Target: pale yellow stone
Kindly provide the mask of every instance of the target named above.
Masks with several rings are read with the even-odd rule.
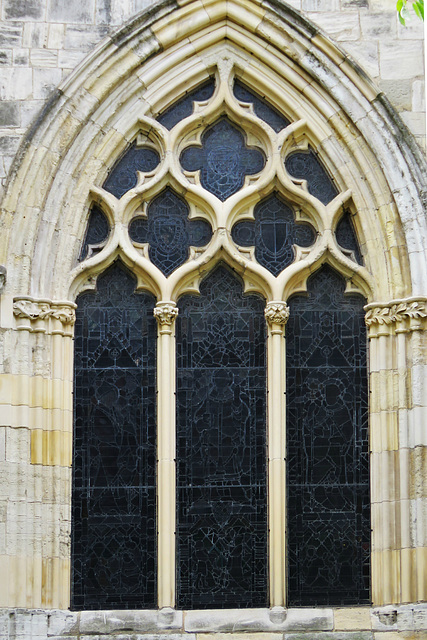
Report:
[[[400,602],[401,595],[400,572],[401,560],[400,555],[400,551],[387,549],[372,552],[371,561],[372,589],[373,606],[378,606],[394,602]],[[383,526],[387,526],[386,522]]]
[[[210,17],[205,8],[201,0],[197,0],[189,5],[183,6],[173,13],[157,21],[151,28],[157,39],[163,47],[167,47],[194,32],[199,31],[207,26],[211,21]],[[220,1],[217,6],[224,16],[226,9],[226,2]]]
[[[31,463],[50,466],[54,465],[67,466],[71,466],[72,452],[72,434],[69,432],[62,432],[53,430],[47,431],[39,429],[31,430]]]
[[[361,607],[355,608],[349,607],[340,609],[341,608],[334,609],[334,628],[336,631],[351,630],[367,630],[371,629],[370,607]]]
[[[339,65],[341,69],[351,81],[360,91],[365,98],[370,102],[371,102],[377,97],[380,92],[373,84],[373,83],[361,77],[361,76],[347,60],[346,60]]]
[[[123,47],[116,52],[113,60],[109,59],[97,69],[96,74],[91,75],[85,82],[83,86],[89,93],[99,100],[102,100],[112,92],[118,83],[120,83],[125,75],[140,65],[141,60],[133,51]]]

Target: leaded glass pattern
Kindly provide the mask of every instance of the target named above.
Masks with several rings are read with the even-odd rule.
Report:
[[[152,201],[148,207],[147,218],[137,218],[130,223],[129,232],[131,240],[141,243],[149,242],[149,255],[151,262],[155,265],[167,276],[188,259],[190,245],[200,247],[209,243],[212,233],[211,226],[207,221],[199,219],[188,220],[189,206],[168,187]]]
[[[98,278],[98,291],[82,293],[77,300],[75,335],[74,438],[72,516],[72,608],[77,609],[135,609],[156,607],[156,492],[155,488],[156,458],[156,387],[155,353],[156,329],[153,311],[155,300],[149,293],[134,293],[135,280],[117,263]]]
[[[227,268],[220,266],[201,284],[201,297],[185,296],[180,300],[177,324],[177,602],[179,608],[227,608],[268,606],[267,585],[267,495],[266,470],[266,342],[263,300],[257,296],[242,294],[242,285]]]
[[[277,194],[274,193],[255,206],[254,213],[255,221],[245,220],[237,223],[232,230],[232,238],[239,246],[255,246],[255,257],[258,262],[276,276],[287,266],[293,262],[295,256],[293,244],[297,244],[305,247],[313,244],[315,237],[312,227],[304,223],[296,223],[294,212]]]
[[[286,118],[276,109],[270,105],[267,101],[252,90],[247,87],[240,81],[236,79],[234,83],[233,90],[235,96],[240,102],[252,103],[255,114],[262,120],[271,126],[274,131],[278,132],[290,124],[290,121]]]
[[[172,129],[176,124],[193,113],[194,106],[194,102],[199,101],[201,102],[209,100],[213,95],[215,88],[215,82],[212,78],[195,89],[187,93],[184,97],[179,100],[157,117],[157,121],[168,129]]]
[[[286,328],[287,398],[288,601],[290,606],[369,604],[370,511],[367,419],[368,411],[366,333],[363,308],[364,300],[360,295],[344,296],[345,280],[328,267],[324,267],[308,280],[308,296],[299,295],[289,299],[290,317]]]
[[[125,193],[137,185],[137,171],[144,173],[152,172],[158,165],[160,161],[159,155],[154,149],[147,147],[138,147],[134,142],[131,146],[114,165],[103,185],[104,189],[120,199]]]
[[[344,213],[337,225],[335,234],[338,244],[343,248],[352,251],[356,260],[359,264],[363,264],[363,261],[360,250],[350,213],[348,211],[344,211]]]
[[[307,151],[299,151],[292,153],[286,158],[285,165],[286,169],[290,175],[297,179],[306,179],[309,193],[318,199],[325,205],[326,205],[335,198],[338,192],[334,183],[315,152],[311,148]]]
[[[80,262],[89,257],[95,252],[101,249],[108,237],[110,229],[106,216],[97,205],[93,205],[90,212],[85,235],[79,259]]]
[[[243,133],[226,118],[221,118],[204,132],[201,139],[202,147],[190,146],[181,153],[180,160],[183,169],[187,171],[200,171],[200,180],[203,187],[221,200],[224,201],[243,187],[245,175],[253,175],[261,171],[265,164],[265,158],[263,153],[257,149],[246,146]]]

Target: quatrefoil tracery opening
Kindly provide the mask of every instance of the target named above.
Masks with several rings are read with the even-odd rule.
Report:
[[[180,160],[181,165],[185,171],[200,171],[200,181],[203,188],[212,193],[222,201],[224,201],[243,187],[246,175],[253,175],[258,173],[264,168],[266,160],[262,152],[245,144],[245,138],[242,132],[225,117],[223,117],[211,126],[202,134],[201,147],[192,146],[188,147],[181,153]]]

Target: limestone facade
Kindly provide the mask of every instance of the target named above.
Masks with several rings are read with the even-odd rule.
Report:
[[[427,280],[426,165],[423,151],[422,30],[414,21],[405,32],[399,25],[389,0],[297,0],[289,4],[248,0],[163,1],[140,15],[146,5],[136,0],[41,1],[3,0],[0,30],[2,48],[0,123],[4,186],[0,248],[0,364],[0,608],[0,638],[177,638],[230,640],[235,637],[293,640],[391,640],[426,637],[427,561],[427,408],[426,373]],[[200,280],[221,259],[244,279],[246,290],[260,293],[267,300],[269,417],[270,588],[271,610],[183,612],[174,611],[174,326],[177,298],[184,292],[197,291]],[[151,291],[157,298],[159,373],[158,451],[159,549],[159,612],[70,612],[70,512],[74,301],[81,291],[96,287],[96,277],[118,257],[136,274],[139,288]],[[305,290],[308,277],[326,262],[347,278],[347,289],[367,297],[366,318],[369,334],[373,608],[286,609],[284,335],[288,313],[286,301],[292,293]],[[183,175],[177,160],[180,143],[200,138],[201,125],[224,113],[242,120],[252,143],[268,150],[268,166],[262,176],[246,183],[243,195],[222,207],[204,192],[196,176]],[[187,200],[192,214],[209,219],[215,234],[206,252],[193,252],[190,259],[167,279],[152,266],[143,247],[134,247],[124,232],[132,214],[169,184]],[[238,251],[229,238],[232,223],[248,214],[274,184],[319,231],[314,249],[297,251],[296,261],[277,278],[267,276],[249,251]],[[116,158],[138,136],[155,146],[163,162],[160,170],[141,179],[120,201],[100,187]],[[340,194],[326,207],[286,176],[281,158],[290,150],[306,148],[313,145],[339,185]],[[276,137],[231,97],[230,82],[235,75],[260,91],[293,122]],[[218,88],[212,103],[199,105],[192,117],[168,134],[152,117],[209,76],[214,74]],[[114,230],[103,250],[81,263],[77,262],[91,203],[99,204]],[[364,258],[363,267],[339,250],[333,234],[344,203],[351,211]]]

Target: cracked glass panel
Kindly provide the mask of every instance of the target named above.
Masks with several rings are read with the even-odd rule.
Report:
[[[255,206],[254,213],[255,220],[244,220],[236,224],[232,230],[232,239],[240,246],[248,247],[255,246],[255,256],[259,264],[267,268],[275,277],[287,266],[293,262],[295,255],[293,244],[306,247],[314,243],[315,235],[314,230],[310,225],[303,223],[297,223],[292,208],[288,205],[276,194],[273,194]]]
[[[74,440],[72,512],[72,608],[77,609],[130,609],[153,608],[157,606],[156,581],[156,496],[155,483],[156,461],[156,392],[155,349],[157,332],[153,311],[156,299],[148,293],[135,293],[135,279],[117,262],[98,278],[98,291],[79,294],[77,302],[75,333]]]
[[[190,146],[181,153],[180,160],[183,169],[187,171],[200,171],[200,180],[203,187],[221,200],[224,201],[243,187],[245,176],[255,174],[261,171],[265,164],[265,158],[263,153],[253,147],[246,146],[244,134],[226,118],[221,118],[204,132],[201,139],[202,147]]]
[[[360,295],[344,296],[345,280],[328,267],[324,267],[308,280],[308,296],[299,295],[289,299],[290,317],[286,327],[287,409],[288,603],[294,606],[370,604],[370,517],[368,423],[367,342],[363,306],[366,302]]]
[[[168,187],[149,204],[146,218],[139,217],[132,221],[129,227],[130,240],[141,243],[149,243],[149,254],[151,262],[155,265],[167,276],[188,259],[190,246],[200,247],[208,244],[212,235],[211,225],[203,219],[188,219],[189,206]]]
[[[138,147],[135,142],[131,146],[114,165],[103,185],[103,189],[113,194],[116,198],[120,199],[125,193],[137,185],[137,171],[144,173],[152,172],[158,165],[160,161],[159,155],[154,149],[147,147]]]
[[[179,609],[256,607],[268,607],[267,556],[266,412],[266,335],[263,299],[254,295],[243,295],[242,283],[226,268],[220,265],[200,286],[201,296],[185,296],[180,300],[177,324],[177,600]]]
[[[255,114],[261,119],[272,127],[275,132],[278,132],[290,124],[290,121],[286,118],[277,110],[269,104],[267,100],[259,95],[255,92],[247,87],[240,81],[236,79],[233,88],[233,93],[239,102],[252,103]]]
[[[103,245],[107,239],[110,231],[109,223],[105,215],[98,205],[93,205],[90,212],[84,240],[82,246],[81,252],[79,257],[79,261],[82,261],[101,249],[101,244]]]
[[[315,152],[311,148],[307,151],[300,151],[292,153],[286,158],[285,163],[286,169],[291,176],[297,179],[302,179],[306,180],[309,193],[326,205],[336,197],[338,191],[332,179],[329,175]]]
[[[215,88],[215,82],[212,78],[192,91],[188,92],[184,97],[179,100],[157,117],[157,121],[169,130],[173,128],[176,124],[193,113],[194,106],[194,102],[198,101],[200,102],[207,101],[213,95]]]
[[[338,244],[343,248],[352,251],[358,264],[363,264],[363,261],[360,250],[350,213],[346,210],[337,225],[335,234]]]

